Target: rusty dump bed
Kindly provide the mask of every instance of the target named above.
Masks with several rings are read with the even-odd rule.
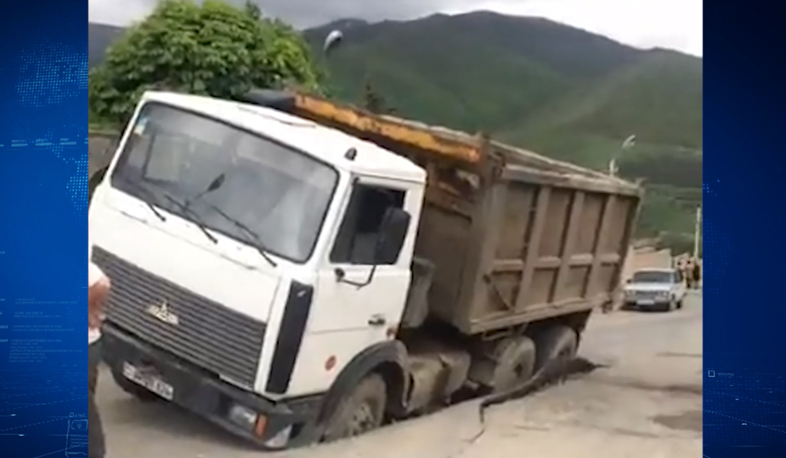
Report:
[[[589,309],[610,300],[610,294],[617,286],[640,202],[641,190],[638,186],[603,174],[498,143],[482,135],[475,136],[391,117],[371,114],[359,109],[297,92],[293,110],[296,114],[370,141],[413,160],[428,171],[426,198],[416,245],[416,255],[430,260],[435,266],[428,303],[431,315],[449,323],[466,334],[475,334]]]

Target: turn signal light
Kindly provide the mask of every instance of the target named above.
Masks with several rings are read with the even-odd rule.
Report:
[[[254,434],[258,437],[262,437],[265,432],[266,427],[267,423],[267,418],[263,415],[259,415],[257,418],[254,429]]]

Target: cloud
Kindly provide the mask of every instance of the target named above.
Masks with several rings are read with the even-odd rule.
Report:
[[[304,28],[320,25],[335,19],[348,18],[358,18],[373,21],[388,19],[412,19],[458,5],[472,5],[472,0],[398,0],[394,1],[378,0],[255,0],[265,14],[283,19],[297,27]],[[142,18],[152,10],[158,0],[123,0],[123,8],[117,8],[118,0],[89,0],[89,13],[91,21],[102,22],[123,25]],[[244,4],[246,0],[225,0],[238,6]]]
[[[417,18],[438,12],[457,13],[479,10],[490,10],[506,14],[544,17],[607,36],[630,45],[647,48],[655,46],[674,49],[697,55],[703,54],[703,0],[697,0],[255,0],[267,15],[280,18],[300,28],[315,26],[340,18],[357,18],[375,21],[387,19],[402,20]],[[123,0],[121,8],[118,0],[89,0],[89,21],[125,25],[141,19],[152,10],[158,0]],[[245,0],[228,0],[241,6]]]

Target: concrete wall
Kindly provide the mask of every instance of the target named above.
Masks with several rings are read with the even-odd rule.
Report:
[[[117,142],[117,134],[110,133],[90,132],[88,138],[89,160],[88,176],[91,177],[99,170],[108,165],[114,153]]]
[[[639,269],[648,267],[661,268],[668,268],[672,266],[673,257],[670,249],[657,250],[650,248],[641,248],[637,249],[630,249],[624,264],[621,279],[623,283],[632,276],[635,271]]]

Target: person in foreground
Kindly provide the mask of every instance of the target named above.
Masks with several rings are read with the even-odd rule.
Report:
[[[88,355],[89,359],[88,376],[88,458],[105,458],[105,446],[104,435],[100,417],[95,402],[95,395],[98,373],[98,366],[101,360],[100,340],[101,334],[100,330],[103,317],[103,306],[108,296],[111,287],[110,281],[100,268],[89,261],[88,296]]]

